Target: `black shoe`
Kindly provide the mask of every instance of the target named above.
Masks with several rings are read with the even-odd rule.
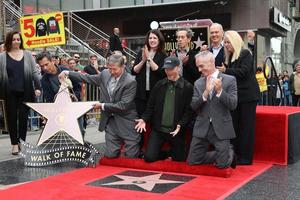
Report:
[[[235,153],[234,153],[232,162],[231,163],[230,167],[233,169],[235,169],[237,164],[237,157]]]
[[[237,165],[252,165],[252,161],[238,160],[237,161]]]
[[[138,158],[143,159],[144,159],[144,152],[142,151],[140,151],[138,157]]]

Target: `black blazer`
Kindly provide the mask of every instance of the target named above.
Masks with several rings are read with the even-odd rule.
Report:
[[[224,51],[224,47],[223,45],[219,52],[217,56],[215,58],[215,65],[218,66],[222,66],[222,63],[225,63],[225,56]],[[213,48],[211,47],[210,46],[209,51],[213,53]]]
[[[186,54],[190,57],[189,58],[186,64],[183,65],[183,78],[189,82],[193,85],[195,81],[199,78],[200,78],[201,74],[196,66],[195,60],[195,56],[197,53],[196,51],[192,50],[191,50]],[[178,57],[177,50],[176,52],[176,56]]]
[[[174,122],[173,129],[175,130],[177,124],[181,125],[182,129],[187,126],[191,118],[193,112],[190,105],[192,99],[193,91],[193,86],[187,81],[180,77],[175,85],[175,103]],[[142,119],[146,122],[151,122],[151,127],[156,130],[159,131],[161,127],[161,123],[166,91],[167,87],[168,79],[166,78],[159,81],[155,86],[151,92],[147,107],[145,111],[142,116]]]
[[[238,59],[228,65],[225,72],[227,74],[235,76],[237,81],[238,95],[238,102],[240,103],[253,101],[257,101],[259,98],[259,88],[255,75],[255,73],[253,65],[253,59],[252,55],[249,50],[243,48]]]
[[[111,35],[109,39],[110,51],[112,52],[116,50],[118,50],[123,52],[123,50],[119,36],[118,36],[114,34],[112,35]]]
[[[153,60],[158,66],[159,67],[158,70],[154,71],[150,70],[150,91],[158,81],[162,79],[166,76],[164,71],[162,68],[162,67],[164,63],[164,59],[168,56],[163,52],[157,52],[154,57]],[[136,73],[133,69],[133,67],[131,71],[133,73],[131,74],[136,76],[137,86],[136,98],[138,99],[147,100],[146,95],[146,64],[145,62],[142,68],[139,73]],[[137,65],[142,59],[142,51],[140,51],[137,56],[135,60],[135,62],[133,66]]]
[[[57,93],[59,90],[60,85],[59,84],[58,76],[61,72],[65,70],[69,71],[69,69],[68,68],[56,66],[58,71],[56,75],[50,74],[45,73],[42,78],[41,81],[41,83],[43,91],[43,95],[45,102],[54,102],[54,98]],[[75,95],[80,102],[81,99],[81,82],[76,81],[75,82],[73,78],[70,78],[71,81],[73,86],[73,90],[75,94]],[[57,83],[56,87],[52,85],[55,83],[51,83],[51,78],[55,78]]]

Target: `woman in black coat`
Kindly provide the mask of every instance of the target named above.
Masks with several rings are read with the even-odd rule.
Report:
[[[242,39],[239,34],[235,31],[227,31],[224,36],[225,56],[225,62],[228,67],[222,66],[219,70],[225,73],[236,77],[237,82],[238,94],[238,104],[236,109],[232,113],[233,122],[235,131],[237,137],[232,140],[238,160],[237,159],[238,164],[245,165],[251,165],[253,160],[254,146],[255,126],[256,112],[256,108],[257,102],[259,98],[259,87],[257,81],[255,77],[255,72],[253,64],[253,58],[251,52],[247,49],[244,48],[244,43]]]
[[[156,82],[164,78],[165,76],[164,72],[162,68],[164,60],[167,56],[164,50],[165,45],[165,41],[163,36],[160,31],[155,29],[156,30],[151,30],[147,33],[144,46],[138,54],[132,69],[132,74],[136,76],[137,85],[136,100],[136,104],[137,110],[139,117],[144,113],[150,93]]]

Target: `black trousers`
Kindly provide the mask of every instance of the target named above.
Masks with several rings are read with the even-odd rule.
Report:
[[[6,104],[7,120],[8,124],[8,128],[12,145],[17,145],[20,141],[21,138],[24,142],[26,140],[27,126],[28,115],[29,109],[24,103],[25,99],[24,98],[24,93],[22,92],[15,92],[11,91],[12,92],[9,92],[6,101],[5,99]]]
[[[184,161],[185,159],[185,130],[181,130],[175,137],[167,133],[159,132],[161,131],[152,130],[149,137],[147,146],[144,158],[146,162],[153,162],[158,160],[165,159],[165,154],[161,149],[164,143],[167,142],[170,144],[170,153],[173,161]]]
[[[292,94],[292,100],[293,106],[298,106],[299,104],[300,95],[298,95]]]
[[[249,102],[243,103],[238,103],[237,107],[232,113],[232,115],[233,123],[236,135],[236,139],[230,140],[234,147],[236,155],[237,155],[238,161],[241,164],[252,164],[253,159],[254,147],[255,130],[256,112],[257,101],[253,101]]]

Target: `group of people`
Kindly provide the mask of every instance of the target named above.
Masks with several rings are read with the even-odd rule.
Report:
[[[176,161],[187,161],[189,165],[204,164],[213,164],[219,168],[234,167],[238,164],[252,164],[253,158],[255,118],[256,107],[259,96],[259,90],[253,65],[253,57],[251,51],[245,48],[243,40],[236,31],[223,31],[221,24],[215,23],[210,26],[210,33],[211,47],[203,46],[199,52],[190,48],[193,32],[187,28],[181,28],[176,32],[178,48],[167,55],[164,50],[165,42],[163,35],[159,30],[151,30],[147,33],[144,46],[138,54],[131,70],[126,70],[124,56],[120,53],[113,53],[108,57],[106,69],[93,75],[59,67],[51,55],[44,53],[38,54],[36,60],[44,73],[41,83],[36,78],[35,64],[32,56],[26,59],[27,51],[22,49],[22,41],[18,32],[11,33],[13,38],[6,38],[5,46],[6,52],[0,55],[0,65],[1,97],[6,100],[8,111],[8,125],[13,147],[12,153],[17,152],[19,139],[25,140],[23,132],[26,131],[20,122],[18,130],[16,125],[17,121],[25,121],[26,113],[22,111],[22,116],[17,116],[21,109],[28,110],[22,101],[32,101],[34,90],[37,96],[45,85],[57,87],[66,77],[70,78],[73,84],[84,82],[98,87],[100,91],[99,103],[95,104],[94,108],[101,110],[101,116],[99,130],[105,132],[106,147],[105,156],[111,158],[120,156],[122,145],[125,150],[125,156],[132,158],[143,157],[146,162],[152,162],[169,157]],[[145,142],[142,138],[145,133],[149,134],[145,152],[141,155],[141,148]],[[163,151],[162,147],[165,142],[169,143],[171,148],[167,151]],[[34,80],[34,87],[27,87],[25,80],[30,83]],[[7,59],[20,63],[18,68]],[[24,77],[24,81],[15,78],[17,74]],[[191,140],[187,145],[188,133],[192,134]],[[12,103],[18,104],[15,111],[10,105]],[[9,45],[13,45],[12,49],[8,49]],[[44,83],[47,78],[48,84]],[[214,148],[209,147],[210,143]]]
[[[258,66],[256,72],[256,78],[259,84],[260,94],[259,105],[271,105],[300,106],[299,98],[300,100],[300,81],[298,80],[300,76],[300,60],[296,60],[294,63],[294,69],[291,74],[285,69],[277,78],[274,74],[268,79],[266,79],[263,71],[263,67]],[[265,73],[267,77],[269,74],[270,68],[266,66]]]

